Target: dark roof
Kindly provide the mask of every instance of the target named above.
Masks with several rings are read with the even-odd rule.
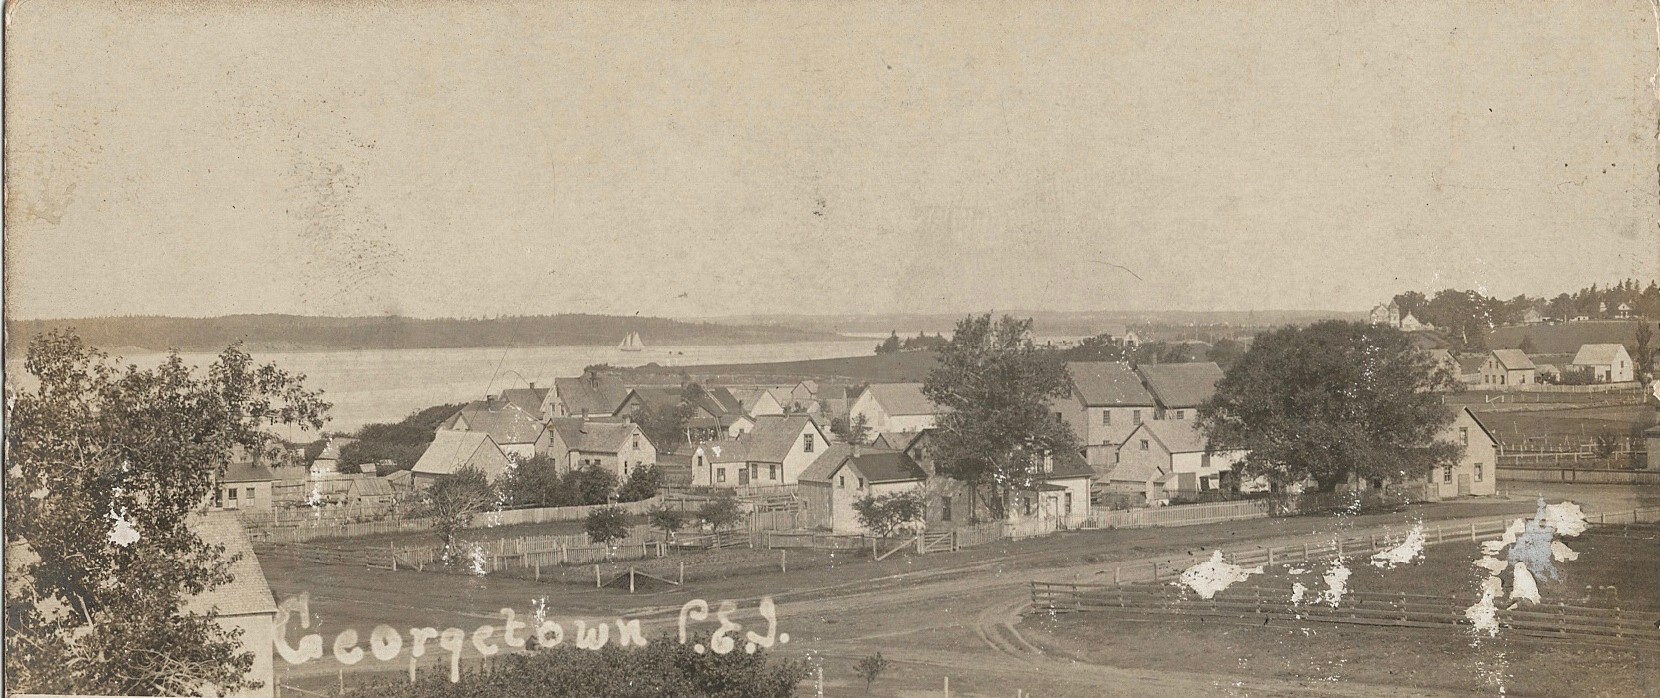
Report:
[[[264,482],[274,481],[276,478],[269,468],[261,464],[243,461],[229,463],[225,472],[218,480],[223,483]]]
[[[914,431],[910,432],[880,432],[872,442],[873,447],[903,451],[907,451],[916,441],[922,437],[925,431]]]
[[[899,451],[861,447],[858,457],[853,457],[853,446],[846,444],[835,444],[805,469],[798,479],[813,482],[829,482],[834,473],[844,465],[850,465],[872,483],[898,482],[924,480],[928,476],[911,457]]]
[[[621,450],[635,430],[635,424],[628,422],[603,422],[572,417],[554,419],[549,423],[551,428],[558,432],[567,449],[588,452],[614,453]]]
[[[585,412],[592,415],[611,415],[620,407],[629,392],[619,376],[607,374],[591,374],[577,377],[563,377],[555,379],[555,392],[564,403],[569,414],[579,415]]]
[[[737,398],[729,389],[722,387],[704,388],[702,398],[695,403],[716,417],[725,416],[742,412]]]
[[[540,415],[542,406],[547,396],[551,391],[546,388],[517,388],[513,389],[504,389],[501,394],[502,399],[534,415]]]
[[[1094,475],[1094,470],[1086,461],[1081,453],[1073,450],[1065,450],[1054,455],[1050,472],[1045,474],[1045,479],[1058,479]]]
[[[1117,362],[1070,362],[1066,365],[1076,391],[1086,406],[1146,405],[1151,406],[1155,404],[1153,397],[1143,385],[1141,379],[1128,364]]]
[[[465,430],[488,433],[498,445],[532,443],[540,437],[545,428],[537,413],[525,410],[505,400],[494,399],[486,401],[476,401],[468,404],[442,424],[440,430],[456,430],[461,421],[465,421]]]
[[[1196,407],[1214,395],[1216,382],[1223,377],[1223,372],[1213,361],[1192,363],[1140,365],[1137,370],[1143,378],[1148,389],[1162,406],[1173,408]]]

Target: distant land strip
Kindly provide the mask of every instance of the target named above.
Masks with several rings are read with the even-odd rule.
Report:
[[[217,351],[241,340],[249,350],[276,351],[557,346],[617,346],[630,332],[638,332],[645,346],[725,345],[836,341],[852,339],[833,332],[775,325],[763,326],[680,321],[664,318],[574,314],[499,317],[486,319],[429,319],[398,317],[326,317],[271,314],[254,314],[203,318],[132,316],[65,319],[12,320],[5,323],[7,357],[21,356],[32,338],[55,328],[72,328],[87,344],[126,353],[175,349],[187,352]]]

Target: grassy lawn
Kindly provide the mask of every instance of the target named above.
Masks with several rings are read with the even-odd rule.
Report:
[[[1319,623],[1266,623],[1230,618],[1183,616],[1128,617],[1104,612],[1029,616],[1020,628],[1028,640],[1081,661],[1131,669],[1190,670],[1197,666],[1242,676],[1319,681],[1349,681],[1461,692],[1497,693],[1501,684],[1507,695],[1637,695],[1660,678],[1649,650],[1581,640],[1545,640],[1501,632],[1499,638],[1473,637],[1468,628],[1385,628]],[[1544,602],[1654,611],[1660,610],[1660,593],[1653,587],[1654,572],[1660,568],[1660,529],[1648,527],[1598,529],[1563,541],[1581,555],[1577,561],[1558,563],[1561,582],[1538,581]],[[1347,588],[1357,592],[1423,594],[1475,601],[1484,571],[1471,563],[1481,556],[1475,544],[1466,542],[1427,547],[1423,562],[1384,571],[1358,560],[1351,562]],[[1292,566],[1278,565],[1250,578],[1244,585],[1287,592],[1296,580],[1308,586],[1311,597],[1322,590],[1323,567],[1311,566],[1301,575],[1288,573]]]
[[[1502,442],[1519,445],[1525,437],[1537,437],[1568,438],[1587,441],[1599,434],[1628,434],[1637,433],[1660,422],[1660,409],[1650,405],[1623,405],[1615,406],[1540,411],[1488,412],[1477,410],[1482,421]]]

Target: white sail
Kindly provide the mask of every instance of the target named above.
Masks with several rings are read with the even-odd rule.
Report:
[[[619,345],[618,348],[624,351],[639,351],[645,348],[638,332],[630,332]]]

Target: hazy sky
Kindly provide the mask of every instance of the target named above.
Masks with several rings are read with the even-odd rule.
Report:
[[[112,8],[103,3],[28,0],[9,11],[7,51],[7,306],[16,317],[265,312],[436,316],[582,312],[687,316],[750,313],[952,311],[971,309],[1362,309],[1401,290],[1472,286],[1499,295],[1552,293],[1629,276],[1660,278],[1656,16],[1650,1],[1468,2],[773,3],[270,3]]]

